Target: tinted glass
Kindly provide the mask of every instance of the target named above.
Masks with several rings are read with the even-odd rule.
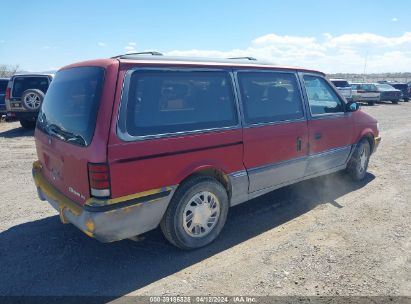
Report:
[[[8,82],[7,80],[0,80],[0,94],[4,94],[6,90]]]
[[[349,83],[346,81],[341,81],[333,80],[332,83],[337,87],[350,87]]]
[[[244,110],[245,121],[251,124],[272,122],[302,118],[303,114],[301,95],[299,91],[296,76],[290,73],[250,72],[241,72],[238,74],[242,99]]]
[[[395,85],[391,85],[395,88],[401,90],[406,90],[408,88],[407,84],[393,84]]]
[[[49,81],[47,77],[15,77],[13,83],[13,87],[12,96],[15,97],[21,97],[24,91],[28,90],[29,89],[36,89],[40,90],[44,93],[46,93],[49,85]]]
[[[376,85],[370,84],[364,84],[360,87],[364,90],[367,91],[375,91],[378,89],[374,86]]]
[[[395,88],[390,85],[386,84],[376,84],[376,86],[378,89],[385,90],[395,90]]]
[[[94,133],[98,108],[100,101],[104,75],[104,69],[96,67],[78,67],[59,71],[56,75],[50,86],[42,105],[38,120],[37,126],[45,132],[57,133],[61,139],[80,145],[86,146],[90,143]]]
[[[343,112],[343,105],[341,101],[331,86],[321,77],[305,75],[304,78],[304,82],[308,98],[311,111],[312,115]]]
[[[197,72],[190,71],[136,71],[131,75],[127,106],[126,128],[130,135],[137,136],[153,135],[233,126],[238,123],[231,79],[228,73],[222,72],[201,71]]]

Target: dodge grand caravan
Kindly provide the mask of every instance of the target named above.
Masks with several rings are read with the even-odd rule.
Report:
[[[167,57],[154,53],[150,55],[135,54],[68,65],[58,71],[47,93],[38,117],[35,135],[38,160],[33,165],[33,175],[40,199],[48,201],[59,213],[62,223],[72,223],[89,236],[104,242],[109,242],[136,236],[160,226],[166,238],[173,244],[184,249],[196,248],[209,244],[219,235],[225,223],[229,208],[278,188],[309,178],[344,170],[357,182],[365,177],[370,156],[376,149],[380,140],[377,121],[359,109],[356,103],[346,101],[321,72],[300,68],[275,66],[245,59],[213,60]]]

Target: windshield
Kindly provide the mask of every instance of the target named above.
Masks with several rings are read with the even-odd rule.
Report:
[[[376,85],[379,89],[386,90],[395,90],[395,88],[387,84],[378,84]]]
[[[407,84],[395,84],[391,86],[395,87],[394,88],[398,89],[403,90],[408,88]]]
[[[350,87],[349,83],[347,81],[341,80],[332,80],[331,82],[337,87]]]
[[[93,136],[96,122],[97,112],[101,95],[104,73],[104,69],[97,67],[78,67],[60,71],[56,75],[46,95],[38,118],[37,127],[43,131],[64,141],[83,146],[89,145]]]

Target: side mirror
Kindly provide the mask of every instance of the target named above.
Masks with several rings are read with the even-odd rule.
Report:
[[[359,110],[360,107],[358,103],[356,102],[349,102],[346,106],[348,112],[354,112],[358,110]]]

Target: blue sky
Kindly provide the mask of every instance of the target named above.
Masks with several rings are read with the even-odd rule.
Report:
[[[326,72],[363,72],[367,60],[366,72],[384,72],[411,71],[411,1],[405,0],[387,1],[356,0],[331,1],[319,0],[260,0],[250,1],[216,0],[198,1],[192,0],[120,1],[96,0],[46,1],[0,0],[2,11],[0,22],[0,64],[19,64],[24,70],[37,71],[55,69],[73,62],[116,55],[132,51],[157,50],[168,54],[219,57],[249,55],[280,64],[296,65],[320,69]]]

